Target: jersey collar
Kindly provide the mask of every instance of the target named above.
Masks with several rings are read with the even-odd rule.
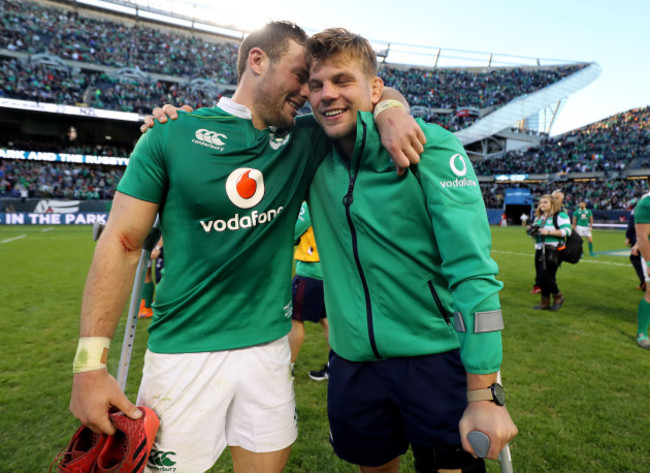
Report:
[[[217,105],[221,109],[239,118],[243,119],[252,120],[252,113],[249,108],[244,105],[238,103],[227,97],[221,97]]]

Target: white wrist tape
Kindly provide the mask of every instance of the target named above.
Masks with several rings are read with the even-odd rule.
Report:
[[[73,374],[102,369],[106,367],[108,352],[111,340],[109,337],[80,337],[73,364]]]
[[[380,113],[390,108],[398,107],[404,109],[405,109],[404,104],[397,100],[393,99],[387,99],[389,100],[384,100],[380,102],[375,106],[374,111],[374,119],[376,119]]]

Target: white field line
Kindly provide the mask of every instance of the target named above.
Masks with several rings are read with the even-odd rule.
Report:
[[[16,237],[11,238],[1,241],[0,240],[0,244],[2,244],[6,243],[20,239],[21,239],[27,236],[28,235],[24,234]]]

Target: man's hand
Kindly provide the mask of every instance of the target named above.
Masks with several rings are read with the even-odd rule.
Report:
[[[385,110],[377,116],[375,122],[381,137],[382,144],[391,156],[394,163],[397,168],[397,174],[402,175],[411,164],[417,164],[420,160],[420,154],[423,153],[426,140],[424,133],[413,117],[404,109],[396,107]]]
[[[165,104],[162,108],[158,107],[154,108],[151,115],[147,115],[144,120],[144,124],[140,128],[140,132],[145,133],[148,128],[153,128],[156,119],[161,123],[165,123],[168,119],[168,118],[173,120],[178,119],[177,110],[183,110],[189,113],[193,111],[192,107],[186,104],[179,108],[175,107],[170,104]]]
[[[104,369],[74,374],[70,406],[70,410],[75,417],[96,433],[104,433],[112,436],[116,431],[108,415],[112,407],[119,410],[132,419],[139,419],[143,413],[131,403],[121,390],[116,380]]]
[[[459,424],[460,432],[463,448],[471,454],[476,455],[467,438],[468,433],[472,431],[478,431],[483,433],[489,437],[490,441],[490,446],[486,458],[493,460],[497,459],[500,452],[510,440],[516,436],[518,431],[506,408],[498,405],[491,401],[477,401],[473,402],[469,402],[467,407]]]

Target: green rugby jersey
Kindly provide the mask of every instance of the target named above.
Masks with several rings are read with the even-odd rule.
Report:
[[[590,220],[592,216],[591,210],[587,209],[582,209],[578,208],[574,213],[574,217],[576,218],[576,226],[586,227],[590,227]]]
[[[144,134],[137,143],[117,190],[135,198],[160,204],[160,221],[165,244],[165,270],[157,290],[153,320],[149,328],[149,350],[160,353],[202,352],[239,348],[275,340],[287,334],[291,327],[291,279],[294,224],[316,168],[332,146],[312,116],[299,117],[291,132],[280,134],[270,129],[258,130],[253,126],[248,109],[223,98],[218,107],[201,109],[189,114],[180,112],[178,120],[155,126]]]

